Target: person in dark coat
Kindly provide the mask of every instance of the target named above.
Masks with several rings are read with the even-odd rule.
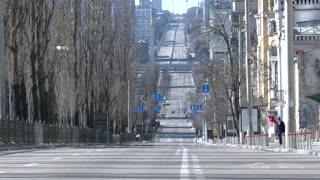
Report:
[[[282,121],[280,117],[278,119],[277,133],[279,140],[280,145],[282,145],[282,133],[285,133],[285,125],[283,121]]]

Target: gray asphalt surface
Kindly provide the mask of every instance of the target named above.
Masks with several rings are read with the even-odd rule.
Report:
[[[320,163],[318,158],[290,153],[276,153],[253,150],[231,149],[227,147],[217,146],[208,146],[198,145],[194,143],[156,143],[152,144],[143,144],[118,147],[96,148],[63,148],[47,150],[41,150],[11,154],[3,155],[0,156],[0,179],[7,179],[12,178],[19,179],[313,179],[318,179],[320,174]]]

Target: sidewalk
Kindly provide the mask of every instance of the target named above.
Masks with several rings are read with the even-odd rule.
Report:
[[[233,148],[250,149],[262,150],[266,151],[279,152],[291,152],[301,154],[311,155],[316,156],[320,156],[320,142],[312,142],[311,147],[312,145],[311,150],[304,150],[290,149],[286,149],[282,148],[278,142],[269,142],[269,146],[265,147],[261,146],[252,146],[236,144],[214,144],[211,142],[198,142],[207,145],[223,145],[228,146]]]

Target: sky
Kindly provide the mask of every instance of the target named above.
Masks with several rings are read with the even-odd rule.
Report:
[[[173,12],[173,10],[175,14],[181,14],[186,13],[187,9],[191,7],[198,6],[198,2],[201,2],[201,0],[162,0],[162,9],[165,10],[170,10],[168,11]],[[139,0],[134,0],[136,1],[136,5],[139,4]],[[173,3],[173,8],[172,5],[172,1]],[[188,3],[185,2],[188,1]]]

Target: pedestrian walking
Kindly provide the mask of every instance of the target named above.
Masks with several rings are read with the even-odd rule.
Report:
[[[282,121],[280,117],[278,119],[277,133],[279,141],[279,144],[282,145],[282,133],[285,133],[285,125],[283,121]]]

